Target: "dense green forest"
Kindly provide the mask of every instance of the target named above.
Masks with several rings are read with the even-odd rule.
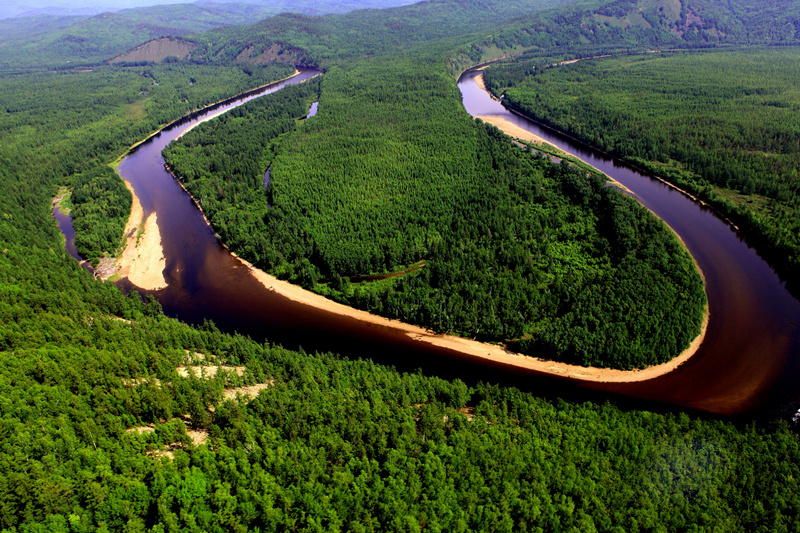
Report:
[[[528,54],[548,58],[550,62],[612,53],[680,48],[698,49],[732,45],[777,45],[800,44],[800,5],[791,0],[771,0],[754,3],[747,0],[730,0],[723,2],[708,0],[618,0],[611,2],[599,0],[585,0],[568,4],[562,8],[524,13],[510,22],[482,35],[478,34],[464,46],[449,54],[449,61],[454,72],[458,73],[473,64],[506,55]]]
[[[453,81],[419,56],[404,59],[383,58],[328,70],[322,81],[319,113],[283,144],[277,137],[294,127],[292,117],[302,117],[317,88],[302,86],[254,101],[225,117],[199,126],[164,151],[168,163],[198,199],[221,239],[250,261],[280,277],[319,291],[350,305],[441,331],[485,340],[509,342],[525,353],[577,364],[633,369],[666,361],[681,352],[699,332],[705,301],[702,279],[672,233],[638,204],[584,171],[554,164],[513,146],[490,126],[476,126],[463,110]],[[398,271],[424,260],[424,269],[375,283],[350,283],[361,277]],[[272,163],[269,190],[264,190],[262,175]]]
[[[541,68],[541,59],[521,60],[488,68],[484,79],[497,94],[505,93],[505,105],[622,157],[686,189],[721,210],[746,231],[771,262],[796,282],[800,277],[800,147],[797,140],[800,136],[800,76],[798,47],[618,58],[587,61],[555,68]]]
[[[152,531],[797,531],[800,526],[800,440],[785,423],[732,423],[684,413],[660,413],[589,402],[568,402],[493,384],[447,381],[419,373],[405,374],[366,360],[289,350],[218,331],[211,323],[196,329],[164,316],[155,300],[122,294],[114,285],[97,282],[66,253],[49,207],[58,187],[69,187],[85,208],[85,228],[95,228],[98,215],[110,218],[109,228],[88,236],[85,253],[97,253],[114,243],[112,227],[128,200],[105,168],[130,145],[189,110],[285,75],[291,67],[235,66],[221,62],[215,66],[180,63],[126,67],[96,66],[90,71],[0,70],[0,359],[0,529],[10,532]],[[494,130],[474,123],[451,107],[431,111],[431,131],[419,116],[374,115],[363,91],[351,118],[370,121],[375,136],[341,137],[337,143],[392,148],[386,156],[403,154],[395,142],[410,124],[433,136],[442,117],[466,134],[464,148],[505,181],[531,179],[545,186],[542,200],[567,196],[570,213],[581,214],[594,202],[614,203],[623,223],[634,215],[641,223],[631,237],[648,229],[650,219],[629,213],[630,203],[567,167],[554,167],[508,146]],[[456,89],[445,73],[449,45],[437,44],[434,64],[407,57],[380,67],[380,61],[332,66],[324,78],[299,89],[293,109],[307,111],[307,103],[320,92],[320,114],[298,125],[295,110],[281,119],[292,142],[279,135],[252,167],[260,172],[274,156],[277,184],[301,151],[295,140],[322,137],[346,103],[345,90],[371,89],[389,80],[364,76],[368,66],[386,74],[399,64],[410,89],[407,97],[393,85],[397,108],[422,106],[431,98],[457,102]],[[183,376],[177,366],[221,364],[232,367],[208,379]],[[265,385],[252,400],[231,398],[242,385]],[[486,188],[487,197],[469,196],[477,202],[505,200],[496,188]],[[229,122],[262,113],[255,104]],[[431,147],[420,156],[445,168]]]

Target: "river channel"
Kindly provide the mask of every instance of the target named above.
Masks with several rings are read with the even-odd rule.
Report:
[[[797,398],[798,349],[800,344],[800,303],[789,294],[779,277],[728,225],[709,210],[662,183],[635,172],[613,160],[509,112],[476,85],[473,73],[466,73],[459,82],[465,108],[472,115],[500,115],[599,168],[632,190],[637,199],[668,223],[682,238],[705,275],[711,315],[706,338],[697,354],[678,369],[662,377],[638,383],[587,384],[580,387],[559,379],[498,364],[477,361],[456,352],[418,341],[392,327],[370,324],[295,302],[261,285],[245,265],[221,245],[190,198],[164,168],[162,148],[194,125],[235,107],[253,97],[230,102],[174,124],[135,148],[119,165],[118,173],[132,185],[146,215],[156,211],[166,262],[164,274],[168,287],[152,293],[161,304],[166,314],[197,325],[210,318],[222,331],[236,331],[251,337],[309,351],[337,352],[352,357],[365,357],[406,370],[418,369],[447,378],[460,377],[468,382],[481,379],[515,385],[542,394],[594,398],[633,398],[723,414],[744,413],[776,402],[785,403]],[[270,86],[263,95],[320,73],[306,68],[293,78]]]

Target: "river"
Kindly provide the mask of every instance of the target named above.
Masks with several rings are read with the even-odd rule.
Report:
[[[800,306],[769,266],[725,223],[712,212],[656,180],[641,175],[611,159],[512,114],[476,86],[473,73],[466,74],[459,82],[465,108],[472,115],[499,115],[573,153],[620,181],[681,236],[705,275],[711,315],[706,338],[696,356],[672,373],[641,383],[585,384],[596,393],[559,379],[502,365],[476,361],[455,351],[424,344],[391,327],[371,324],[294,302],[258,283],[247,267],[220,244],[191,199],[164,168],[161,150],[190,127],[243,103],[248,99],[237,100],[174,124],[135,148],[119,165],[119,174],[132,184],[146,214],[156,211],[166,259],[165,277],[169,287],[153,293],[168,315],[197,325],[210,318],[223,331],[233,331],[293,348],[341,353],[351,357],[366,357],[410,371],[420,367],[424,372],[448,378],[460,377],[468,382],[482,379],[515,385],[539,394],[594,399],[610,398],[637,406],[643,400],[724,414],[736,414],[795,399],[798,388],[796,382],[800,316]],[[271,86],[264,94],[317,75],[316,71],[305,69],[292,79]]]

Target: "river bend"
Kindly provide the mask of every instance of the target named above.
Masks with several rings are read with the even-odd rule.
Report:
[[[705,275],[711,315],[706,338],[697,354],[670,374],[640,383],[586,384],[604,396],[611,393],[639,399],[726,414],[742,413],[779,400],[782,404],[797,397],[797,357],[799,342],[800,306],[770,267],[724,222],[707,209],[660,182],[637,173],[615,161],[511,113],[475,84],[475,72],[465,74],[459,82],[465,108],[472,115],[500,115],[597,167],[633,191],[637,199],[664,220],[681,236]],[[389,327],[370,324],[294,302],[261,285],[246,266],[220,244],[192,200],[165,169],[161,152],[168,143],[196,124],[246,102],[250,97],[220,106],[175,123],[135,148],[119,165],[119,174],[132,185],[146,215],[156,211],[166,262],[167,288],[153,292],[166,314],[197,325],[210,318],[222,331],[236,331],[257,339],[280,343],[289,348],[338,352],[356,357],[368,357],[404,370],[420,369],[447,378],[500,381],[542,394],[598,399],[597,392],[588,392],[560,379],[499,364],[480,362],[453,351],[423,343]],[[314,76],[319,72],[305,68],[297,76],[269,87],[263,95]]]

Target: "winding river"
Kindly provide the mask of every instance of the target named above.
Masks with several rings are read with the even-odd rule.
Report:
[[[597,399],[609,397],[638,406],[644,400],[723,414],[735,414],[794,401],[798,393],[796,354],[800,345],[800,306],[770,267],[725,223],[712,212],[660,182],[637,173],[611,159],[512,114],[476,85],[474,72],[465,74],[459,82],[465,108],[472,115],[499,115],[599,168],[633,191],[636,197],[679,233],[705,275],[711,315],[706,338],[697,354],[676,370],[662,377],[637,383],[575,383],[496,362],[480,361],[453,350],[431,345],[390,326],[369,323],[293,301],[259,283],[246,265],[220,244],[191,199],[165,169],[161,151],[171,141],[196,124],[245,102],[252,96],[219,106],[174,124],[135,148],[119,165],[118,173],[132,185],[146,215],[156,211],[166,262],[166,289],[152,292],[168,315],[196,325],[210,318],[222,331],[234,331],[291,348],[342,353],[355,357],[368,357],[406,371],[422,368],[424,372],[448,378],[500,381],[542,394]],[[262,95],[319,74],[306,68],[291,79],[269,86]]]

